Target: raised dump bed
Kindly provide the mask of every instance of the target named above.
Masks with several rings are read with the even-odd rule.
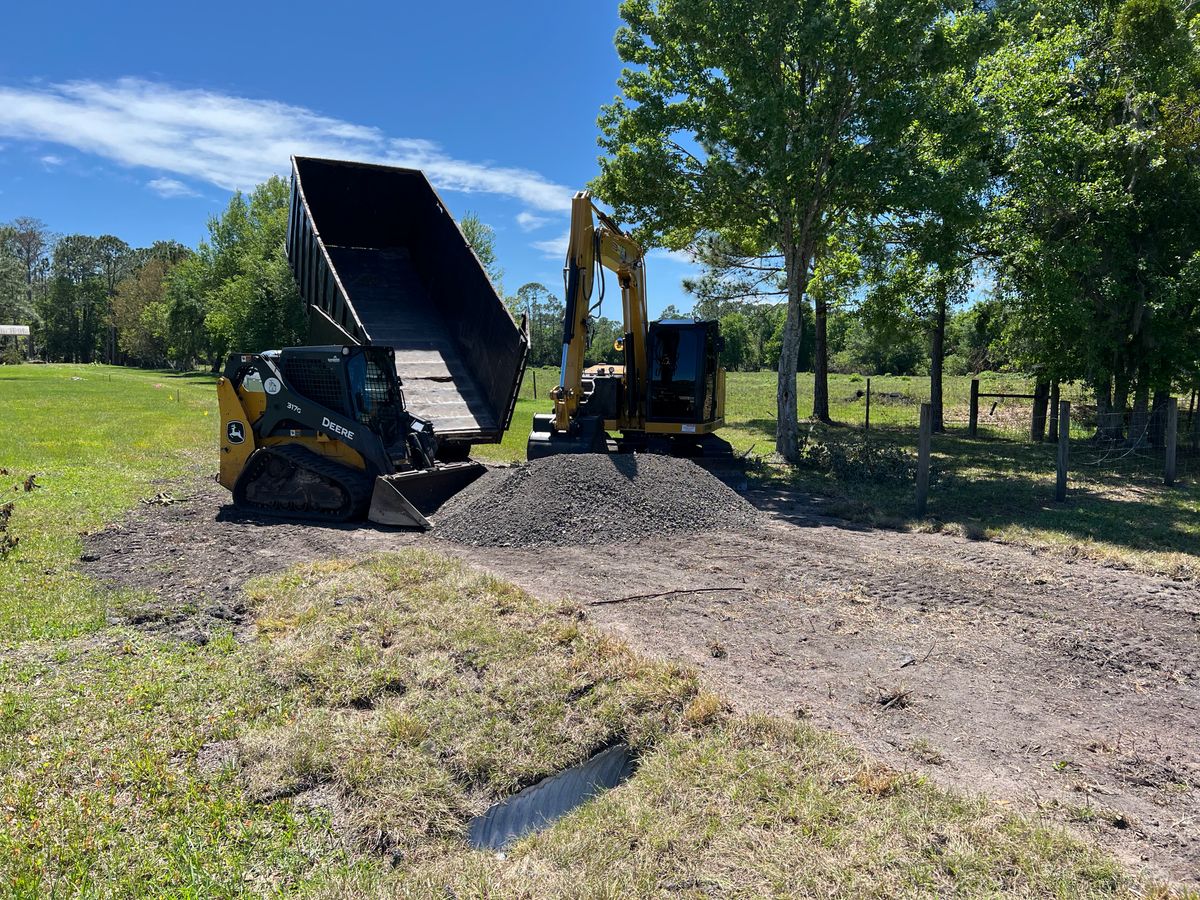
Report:
[[[393,347],[408,407],[415,414],[431,421],[440,438],[462,444],[499,441],[510,422],[528,350],[527,332],[514,321],[445,205],[420,170],[293,156],[292,192],[287,247],[290,264],[310,313],[310,341],[314,344],[373,344]]]

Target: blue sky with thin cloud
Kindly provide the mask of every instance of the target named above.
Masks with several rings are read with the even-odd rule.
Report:
[[[194,246],[234,190],[245,190],[274,173],[286,174],[291,153],[394,163],[424,169],[456,216],[472,210],[495,228],[506,291],[537,280],[561,294],[561,269],[571,194],[597,174],[596,114],[614,95],[621,65],[611,43],[618,21],[615,3],[530,2],[517,5],[465,1],[453,4],[236,4],[22,4],[4,14],[10,39],[0,60],[0,222],[25,214],[43,219],[55,232],[112,233],[137,246],[168,237]],[[684,255],[658,251],[648,261],[652,313],[669,304],[690,308],[680,280],[694,269]]]

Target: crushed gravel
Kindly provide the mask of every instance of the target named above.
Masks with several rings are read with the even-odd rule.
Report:
[[[733,490],[691,460],[654,454],[563,455],[536,460],[522,466],[492,470],[445,504],[433,520],[434,534],[441,539],[472,546],[526,546],[600,544],[640,540],[659,534],[675,534],[744,529],[758,523],[758,511]]]

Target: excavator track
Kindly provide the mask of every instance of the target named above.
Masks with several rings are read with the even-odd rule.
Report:
[[[251,455],[233,488],[234,503],[239,509],[257,514],[330,522],[343,522],[361,517],[371,497],[372,479],[357,470],[330,460],[301,446],[283,444],[259,448]]]

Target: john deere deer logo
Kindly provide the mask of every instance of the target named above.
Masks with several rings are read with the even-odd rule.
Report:
[[[242,422],[235,420],[229,422],[227,426],[227,438],[230,444],[240,444],[244,442],[245,438],[244,426]]]

